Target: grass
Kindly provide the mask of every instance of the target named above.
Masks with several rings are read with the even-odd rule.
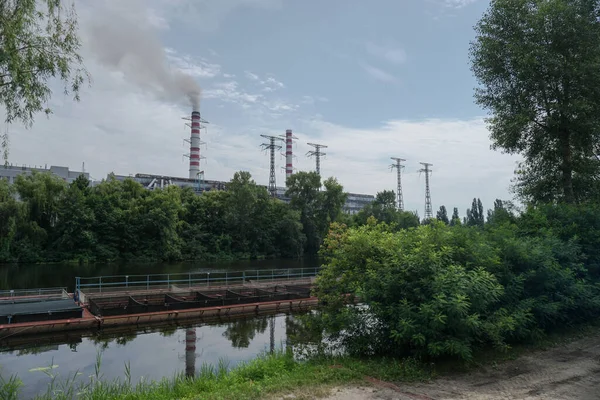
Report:
[[[362,382],[365,374],[382,380],[409,381],[428,379],[429,375],[415,360],[360,360],[343,357],[323,357],[304,362],[295,361],[291,355],[281,351],[273,354],[263,354],[251,361],[229,369],[227,363],[221,362],[215,366],[205,364],[201,366],[195,378],[190,379],[182,375],[155,382],[131,383],[131,372],[128,365],[125,366],[124,379],[109,381],[103,380],[101,372],[101,358],[97,358],[95,372],[86,382],[76,381],[77,373],[60,383],[52,373],[52,367],[44,371],[52,378],[45,394],[38,396],[37,400],[69,400],[73,399],[92,400],[117,399],[129,400],[196,399],[263,399],[280,394],[295,393],[297,398],[315,398],[327,394],[329,388],[339,385]],[[0,382],[0,398],[10,400],[19,398],[17,379],[13,377],[8,381]]]

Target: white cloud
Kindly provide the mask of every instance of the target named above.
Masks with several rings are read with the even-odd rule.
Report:
[[[274,87],[283,88],[286,86],[281,82],[272,77],[268,77],[265,81],[261,82],[265,85]]]
[[[377,57],[379,57],[391,63],[399,65],[405,63],[407,59],[407,55],[404,49],[397,47],[386,45],[380,45],[370,42],[369,41],[366,45],[367,52]]]
[[[389,83],[396,83],[398,82],[397,78],[390,74],[378,68],[368,64],[361,64],[362,67],[369,76],[379,81]]]
[[[243,106],[255,103],[263,97],[261,95],[251,94],[239,89],[237,81],[229,81],[214,84],[213,87],[204,90],[203,97],[207,99],[218,99],[225,102],[235,103]]]
[[[443,0],[443,2],[446,7],[458,9],[465,7],[478,1],[480,0]]]
[[[186,54],[180,54],[175,50],[170,48],[166,48],[165,51],[167,55],[167,58],[172,65],[181,71],[189,75],[200,78],[213,78],[219,76],[222,67],[219,64],[211,63],[203,59]]]
[[[245,71],[245,74],[247,78],[253,81],[258,81],[260,80],[258,76],[258,75],[255,74],[249,71]]]
[[[280,89],[284,88],[286,86],[282,82],[276,79],[272,76],[267,76],[264,80],[258,75],[254,73],[249,71],[245,71],[245,76],[250,80],[254,82],[258,85],[262,87],[262,91],[267,92],[273,92]]]

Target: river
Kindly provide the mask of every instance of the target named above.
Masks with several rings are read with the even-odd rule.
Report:
[[[0,348],[0,375],[6,379],[15,374],[24,382],[21,395],[27,399],[47,390],[51,381],[49,374],[57,375],[56,383],[63,381],[77,374],[80,381],[94,375],[97,355],[101,357],[101,373],[104,379],[125,378],[125,364],[129,363],[132,381],[167,378],[179,373],[193,374],[198,371],[203,363],[216,365],[223,359],[230,367],[242,361],[250,360],[262,352],[289,344],[302,328],[294,315],[281,315],[220,321],[215,323],[181,327],[165,327],[152,329],[122,330],[118,332],[80,333],[71,333],[40,338],[32,343],[18,343]],[[262,260],[227,263],[209,263],[78,265],[61,264],[4,266],[0,267],[0,289],[63,287],[73,290],[75,276],[84,276],[221,271],[286,268],[311,268],[317,265],[316,260]]]

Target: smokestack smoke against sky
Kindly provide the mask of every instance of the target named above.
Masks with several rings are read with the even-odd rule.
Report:
[[[158,39],[156,31],[147,20],[141,19],[147,14],[140,12],[123,13],[123,10],[105,10],[100,15],[96,14],[94,18],[90,21],[87,40],[90,49],[94,54],[99,62],[107,66],[117,69],[123,73],[127,80],[155,93],[163,100],[177,101],[185,97],[188,98],[194,110],[199,110],[199,105],[201,89],[194,78],[173,66],[169,65],[167,55],[162,44]]]

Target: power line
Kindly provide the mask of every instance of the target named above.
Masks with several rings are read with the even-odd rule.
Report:
[[[425,214],[424,218],[429,219],[433,218],[432,206],[430,188],[429,177],[432,171],[428,168],[434,164],[421,162],[421,164],[425,167],[418,172],[424,172],[425,174],[426,193],[425,194]]]
[[[401,158],[391,157],[392,160],[396,161],[396,163],[390,165],[390,169],[397,168],[397,206],[398,210],[403,211],[404,209],[403,195],[401,181],[401,172],[404,167],[402,164],[402,162],[407,160]]]
[[[281,149],[283,146],[276,144],[276,141],[284,141],[281,137],[265,135],[261,135],[261,137],[268,139],[270,143],[264,143],[260,146],[265,150],[270,150],[270,170],[269,185],[268,189],[272,197],[276,197],[276,187],[275,164],[275,151]]]
[[[321,144],[307,143],[310,146],[314,147],[315,149],[308,152],[307,151],[307,155],[308,157],[312,157],[314,156],[316,160],[316,171],[319,176],[320,174],[320,160],[321,156],[325,156],[326,154],[321,151],[321,149],[329,147]]]

